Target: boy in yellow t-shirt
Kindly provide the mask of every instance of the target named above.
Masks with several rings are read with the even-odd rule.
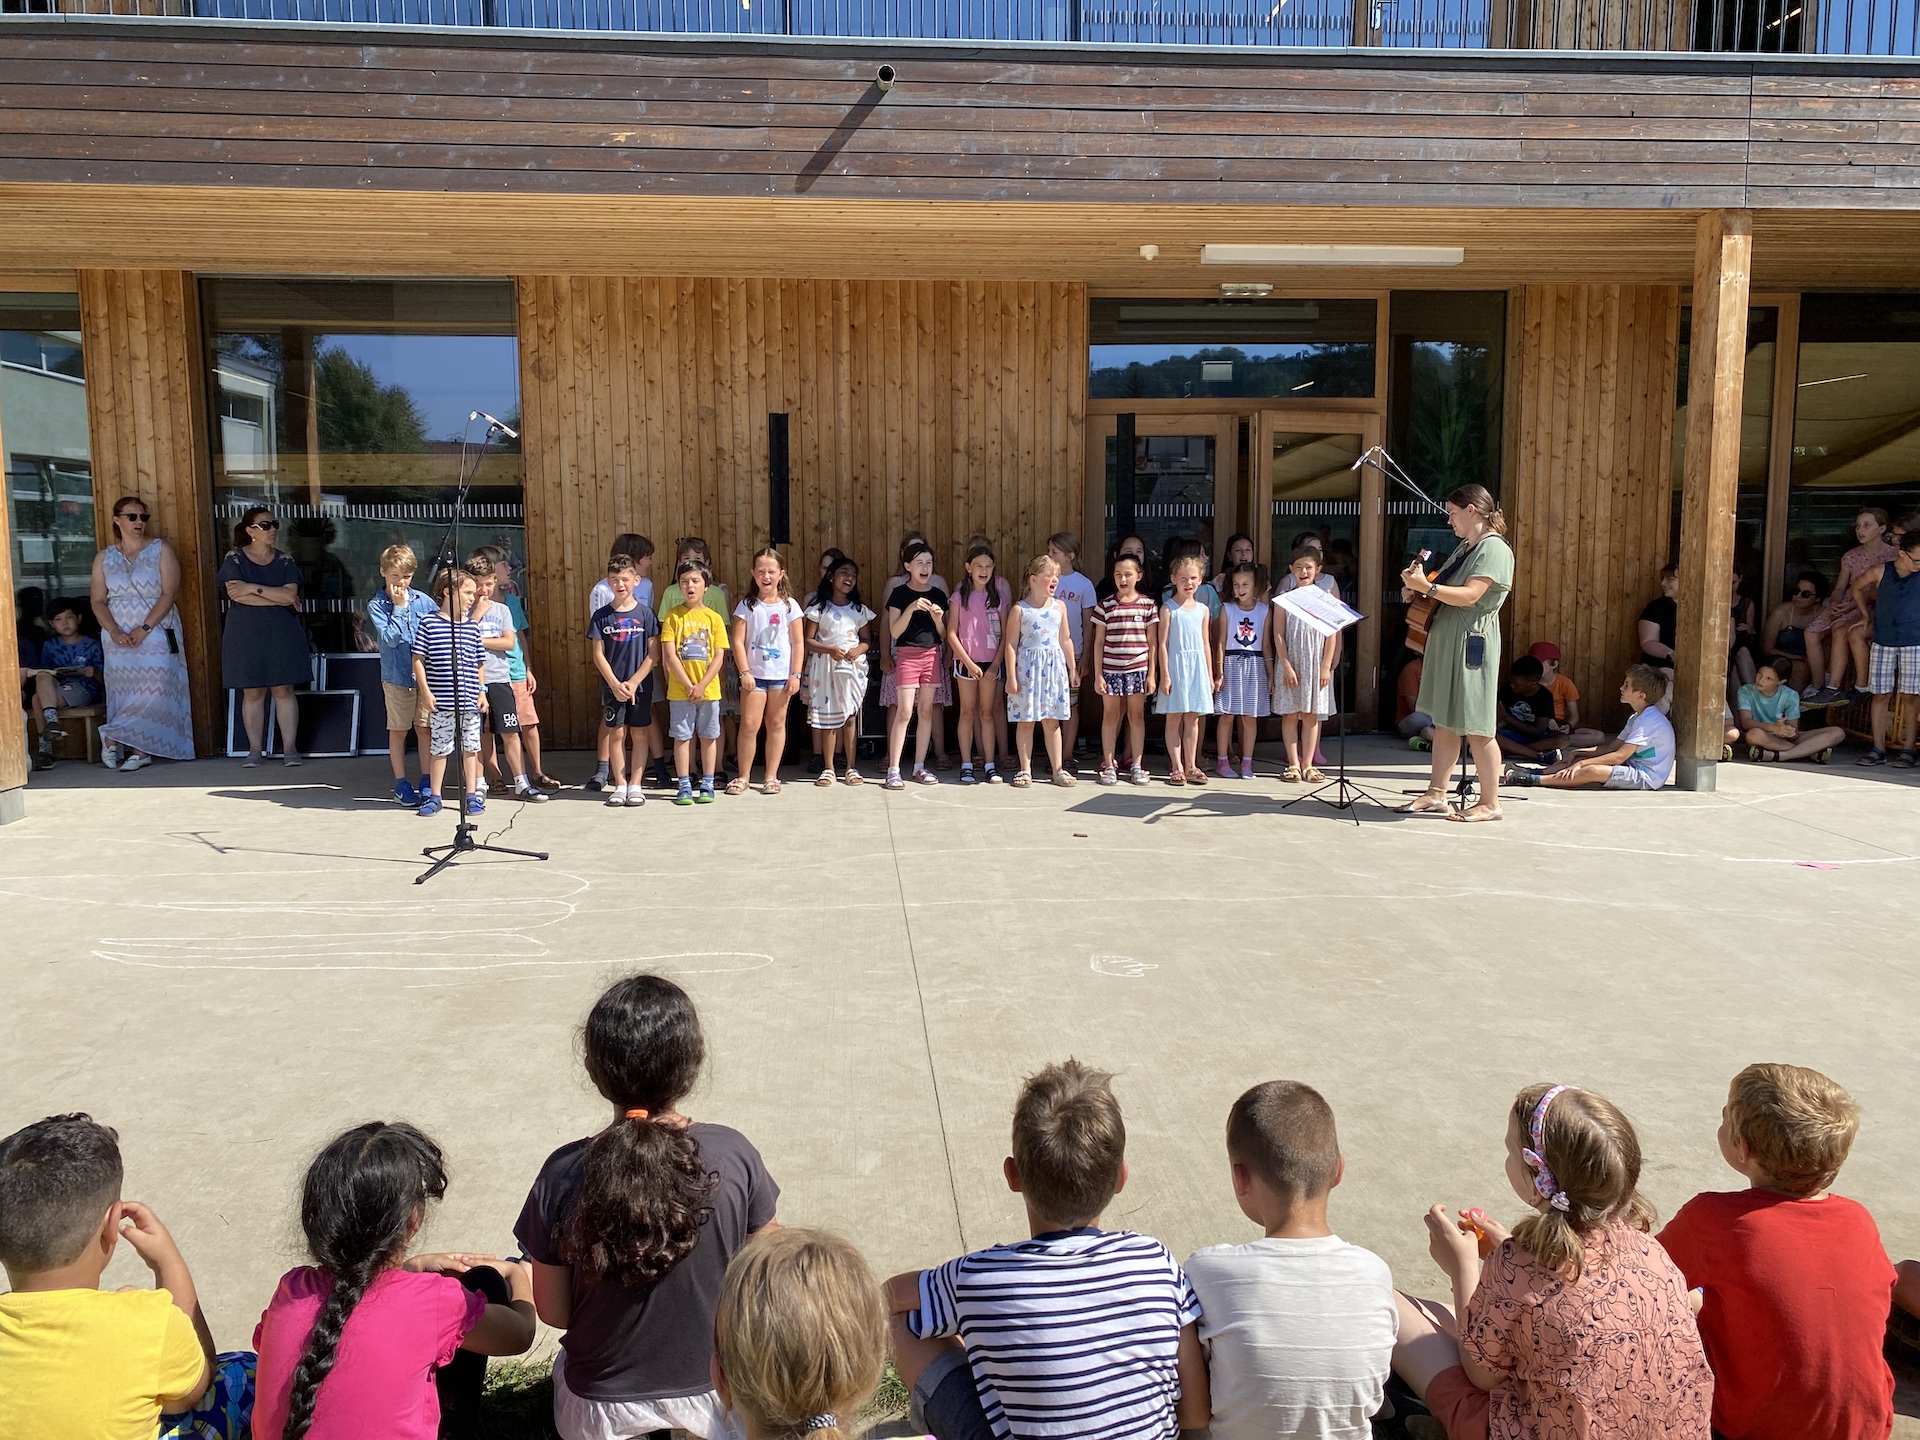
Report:
[[[120,1199],[123,1169],[115,1132],[80,1113],[37,1121],[0,1141],[0,1257],[11,1288],[0,1303],[0,1434],[34,1436],[38,1440],[154,1440],[163,1415],[188,1411],[212,1392],[215,1355],[188,1267],[166,1228],[145,1204]],[[157,1289],[102,1292],[99,1279],[123,1237],[152,1271]]]
[[[677,783],[676,805],[712,804],[721,726],[720,719],[721,667],[729,645],[725,621],[703,602],[711,577],[704,564],[692,558],[681,560],[675,578],[683,599],[663,616],[660,638],[661,654],[668,672],[669,732],[673,744]],[[691,782],[692,742],[699,735],[702,778],[697,796]]]

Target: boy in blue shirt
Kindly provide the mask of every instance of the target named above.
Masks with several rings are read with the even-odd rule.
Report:
[[[40,717],[40,738],[33,758],[36,770],[51,769],[55,763],[51,745],[68,734],[58,717],[58,709],[95,705],[101,700],[104,657],[99,641],[81,632],[82,612],[78,601],[60,599],[47,614],[55,635],[41,644],[36,666],[22,669],[22,678],[33,680]]]
[[[637,562],[630,556],[618,553],[609,560],[607,579],[613,599],[594,611],[589,626],[594,664],[600,680],[610,779],[606,806],[636,808],[645,804],[643,783],[651,736],[652,675],[657,661],[660,627],[651,609],[639,602],[636,591],[639,580]],[[631,738],[631,765],[627,757]]]
[[[412,661],[414,640],[421,617],[436,612],[432,598],[411,587],[418,560],[409,546],[396,543],[380,553],[380,571],[385,588],[368,604],[368,618],[378,645],[387,718],[390,761],[395,781],[392,793],[396,803],[417,808],[432,790],[428,777],[430,745],[428,709],[415,683]],[[421,788],[417,793],[406,777],[405,751],[408,732],[415,734],[421,770]]]

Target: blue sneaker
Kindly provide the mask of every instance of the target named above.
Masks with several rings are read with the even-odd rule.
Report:
[[[677,790],[673,804],[679,806],[691,805],[695,803],[690,777],[679,777]]]
[[[707,776],[702,779],[700,789],[694,798],[697,804],[710,804],[715,803],[714,777]]]
[[[439,797],[428,791],[424,796],[416,812],[422,817],[428,817],[439,814],[443,808]]]
[[[479,794],[470,794],[467,798],[466,811],[467,815],[478,815],[485,812],[485,801]]]
[[[395,781],[392,794],[396,803],[411,808],[417,808],[421,802],[421,796],[406,779],[402,778]]]

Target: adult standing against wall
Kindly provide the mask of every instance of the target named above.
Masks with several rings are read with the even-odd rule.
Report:
[[[1400,810],[1406,813],[1447,811],[1450,819],[1469,822],[1501,820],[1499,797],[1500,759],[1496,739],[1501,640],[1498,613],[1513,583],[1515,556],[1504,538],[1505,518],[1489,492],[1478,484],[1459,487],[1446,498],[1449,524],[1460,541],[1447,561],[1431,579],[1416,561],[1402,574],[1404,599],[1429,596],[1439,604],[1429,624],[1417,709],[1433,718],[1432,765],[1428,790]],[[1472,752],[1481,787],[1478,803],[1457,813],[1448,809],[1445,794],[1448,775],[1464,740]]]
[[[89,601],[102,630],[107,719],[100,729],[103,764],[126,774],[149,765],[155,756],[183,761],[194,757],[189,683],[175,602],[181,579],[179,563],[169,544],[151,533],[153,514],[148,504],[134,495],[117,499],[111,515],[115,541],[95,556]]]
[[[224,687],[242,692],[242,715],[250,749],[244,766],[259,766],[265,747],[267,700],[272,698],[286,766],[302,764],[296,745],[298,706],[293,686],[310,682],[312,671],[306,638],[299,619],[301,572],[291,557],[273,544],[280,524],[266,507],[250,507],[234,529],[234,544],[217,573],[229,602],[223,633],[222,664]]]

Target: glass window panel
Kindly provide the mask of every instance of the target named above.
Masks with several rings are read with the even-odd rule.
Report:
[[[1196,398],[1275,397],[1305,399],[1372,396],[1375,392],[1377,302],[1371,299],[1241,300],[1106,298],[1090,302],[1091,398]]]
[[[1779,314],[1777,307],[1753,307],[1748,310],[1747,349],[1743,382],[1738,495],[1736,508],[1734,562],[1741,575],[1741,595],[1757,602],[1763,580],[1767,490]],[[1688,415],[1691,307],[1683,307],[1680,322],[1671,475],[1672,491],[1669,560],[1677,563],[1680,541],[1680,523]]]
[[[1852,525],[1861,508],[1882,508],[1896,521],[1920,505],[1920,296],[1908,294],[1855,295],[1809,293],[1803,297],[1785,573],[1789,585],[1809,569],[1833,582],[1843,553],[1856,543]]]
[[[1364,447],[1358,431],[1284,430],[1272,433],[1272,453],[1266,457],[1266,484],[1271,506],[1271,582],[1277,590],[1286,575],[1296,544],[1310,536],[1319,539],[1327,573],[1336,581],[1341,598],[1352,604],[1358,604],[1358,554],[1360,539],[1360,477],[1353,467]],[[1351,709],[1353,636],[1349,633],[1335,685],[1341,708]]]
[[[1135,532],[1144,541],[1153,564],[1158,567],[1169,541],[1177,538],[1196,539],[1211,547],[1214,510],[1217,436],[1209,434],[1135,437]],[[1106,512],[1109,550],[1125,537],[1115,533],[1118,522],[1116,440],[1110,436],[1105,443]]]
[[[58,598],[86,598],[96,546],[89,435],[77,297],[68,294],[0,293],[0,473],[5,476],[17,615],[38,632],[47,603]]]
[[[240,515],[254,503],[272,507],[283,523],[279,543],[303,569],[303,621],[316,652],[348,652],[372,648],[363,624],[366,601],[379,590],[378,555],[388,544],[407,543],[421,559],[416,583],[424,587],[456,494],[463,434],[479,441],[485,423],[468,424],[471,411],[485,411],[516,427],[519,409],[512,287],[506,282],[330,282],[219,280],[206,283],[217,538],[223,550]],[[518,567],[525,560],[521,465],[517,441],[489,446],[479,459],[461,538],[463,556],[484,543],[505,547]]]

